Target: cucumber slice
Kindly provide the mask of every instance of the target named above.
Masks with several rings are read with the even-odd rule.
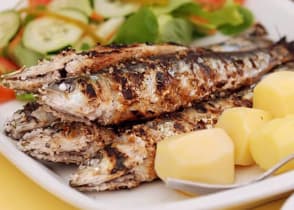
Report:
[[[104,22],[99,25],[97,31],[96,29],[96,34],[108,43],[112,41],[115,36],[116,33],[122,25],[124,23],[125,19],[124,17],[113,17],[115,18],[111,18]]]
[[[20,25],[20,19],[19,14],[14,11],[5,11],[0,13],[0,48],[1,48],[7,45],[10,40],[16,33],[17,32]]]
[[[88,17],[83,13],[76,9],[68,8],[66,9],[64,9],[56,10],[55,13],[68,17],[70,17],[70,18],[78,20],[84,23],[88,23]]]
[[[22,43],[19,43],[13,50],[12,55],[10,55],[15,62],[20,66],[24,66],[29,67],[37,64],[39,60],[43,58],[45,56],[41,54],[31,50],[24,47]]]
[[[88,36],[84,36],[86,37],[82,37],[78,42],[73,45],[73,48],[77,50],[77,51],[81,51],[88,50],[95,46],[96,44],[94,40],[90,37]]]
[[[76,9],[84,13],[88,16],[89,16],[92,14],[92,10],[90,2],[90,0],[53,0],[48,6],[49,10],[51,10],[55,11],[61,9],[67,8],[71,8]]]
[[[94,8],[96,12],[104,17],[108,18],[115,17],[120,17],[125,16],[134,12],[138,10],[140,6],[139,4],[131,3],[125,3],[120,1],[106,0],[94,0]]]
[[[49,17],[45,17],[37,19],[30,22],[26,27],[24,31],[23,38],[23,42],[24,46],[37,52],[44,54],[62,49],[67,46],[74,44],[81,36],[83,32],[80,28],[74,25],[70,24],[58,19]]]

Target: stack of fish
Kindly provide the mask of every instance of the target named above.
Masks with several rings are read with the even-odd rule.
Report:
[[[252,29],[239,36],[220,44],[204,48],[188,47],[170,44],[156,45],[139,44],[128,46],[98,46],[91,51],[78,53],[71,50],[65,51],[48,61],[42,61],[36,66],[22,69],[4,77],[1,83],[18,91],[35,93],[38,97],[36,102],[26,104],[21,110],[16,111],[6,125],[5,131],[7,135],[17,140],[20,150],[39,160],[78,165],[77,171],[71,176],[70,185],[81,191],[95,191],[114,190],[135,187],[144,182],[149,182],[157,178],[154,168],[154,162],[156,143],[170,136],[213,126],[224,109],[237,106],[251,106],[252,88],[261,77],[280,65],[294,60],[294,44],[283,40],[274,44],[264,37],[266,33],[259,24]]]

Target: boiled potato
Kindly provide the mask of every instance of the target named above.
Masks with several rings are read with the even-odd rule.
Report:
[[[194,181],[210,183],[227,184],[234,182],[234,147],[232,141],[223,129],[217,128],[198,131],[168,138],[158,143],[157,148],[155,162],[155,169],[158,176],[163,180],[169,177]]]
[[[225,110],[222,114],[218,120],[216,127],[223,128],[233,140],[235,147],[235,164],[245,166],[254,164],[254,160],[253,160],[249,149],[249,145],[248,138],[251,133],[265,123],[271,119],[271,117],[269,113],[265,111],[257,109],[253,109],[241,107],[236,107],[238,108],[233,108]]]
[[[252,133],[249,138],[250,149],[254,160],[261,168],[267,170],[282,159],[289,155],[294,153],[294,118],[292,115],[291,117],[287,117],[273,120],[265,124],[259,129]],[[294,169],[294,162],[292,161],[282,168],[279,172],[281,172],[289,170]]]
[[[271,113],[275,117],[283,117],[289,114],[294,114],[294,72],[290,71],[282,71],[271,74],[264,79],[255,87],[254,91],[253,104],[254,108],[257,108],[265,110]]]

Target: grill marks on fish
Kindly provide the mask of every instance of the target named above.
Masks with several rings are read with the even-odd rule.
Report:
[[[3,77],[2,84],[15,90],[31,92],[37,92],[38,88],[45,86],[52,82],[69,77],[85,74],[92,74],[113,64],[121,62],[133,57],[140,58],[162,54],[169,54],[184,50],[188,50],[186,46],[171,44],[154,45],[146,44],[139,44],[119,46],[115,45],[111,46],[97,46],[92,50],[78,53],[72,49],[65,50],[50,60],[41,61],[38,65],[26,68],[24,67],[17,71]],[[264,37],[267,33],[263,26],[257,24],[242,34],[219,44],[208,46],[207,49],[215,51],[231,51],[250,50],[259,47],[265,47],[270,45],[272,42]],[[193,48],[198,51],[202,51],[204,50]]]
[[[180,134],[191,131],[201,129],[212,127],[216,122],[219,115],[225,109],[235,106],[235,101],[239,100],[238,104],[244,106],[248,105],[247,101],[251,90],[246,90],[225,99],[221,99],[211,103],[203,103],[201,106],[205,107],[205,112],[198,110],[199,105],[176,114],[170,114],[158,119],[139,125],[135,125],[129,129],[122,131],[116,141],[106,147],[102,151],[103,154],[107,154],[107,150],[110,148],[118,153],[123,157],[120,161],[106,161],[113,163],[107,167],[112,169],[107,179],[104,173],[103,176],[105,182],[97,184],[94,180],[101,180],[101,176],[100,173],[93,175],[92,174],[100,168],[102,163],[109,159],[109,155],[103,155],[99,157],[99,161],[86,160],[84,164],[81,165],[76,173],[72,177],[70,181],[70,185],[82,191],[99,191],[120,189],[121,184],[129,188],[137,186],[141,183],[151,181],[157,178],[154,168],[154,162],[156,146],[156,143],[169,136]],[[113,168],[115,168],[117,162],[121,162],[123,170],[116,171],[117,177],[113,173]],[[130,186],[128,186],[128,181],[124,180],[125,178],[130,176],[131,175]],[[125,181],[122,183],[116,183],[120,179]],[[115,177],[114,179],[109,178],[111,177]]]
[[[158,55],[146,58],[131,58],[125,62],[116,64],[99,71],[96,75],[66,79],[60,83],[51,85],[42,92],[41,97],[41,102],[57,112],[72,116],[77,120],[85,122],[96,121],[102,125],[117,124],[126,121],[138,120],[138,116],[142,119],[147,119],[156,117],[163,113],[172,112],[182,107],[190,107],[191,103],[200,101],[208,98],[214,94],[221,94],[224,92],[234,90],[244,86],[249,86],[259,79],[264,74],[272,69],[276,66],[294,59],[293,53],[288,50],[286,43],[282,42],[265,49],[258,49],[246,52],[223,53],[207,52],[200,52],[190,49],[170,54]],[[89,83],[93,89],[92,93],[96,93],[97,97],[89,97],[84,90]],[[69,85],[73,91],[69,93],[59,87]]]
[[[73,50],[66,50],[49,60],[42,61],[36,66],[20,69],[20,70],[6,76],[2,82],[6,86],[18,90],[32,92],[37,92],[37,90],[43,86],[55,81],[65,78],[83,74],[92,74],[112,64],[121,62],[131,57],[147,57],[151,55],[162,54],[184,50],[187,47],[168,44],[157,45],[135,44],[134,45],[124,46],[119,48],[114,46],[98,46],[92,50],[78,53]]]

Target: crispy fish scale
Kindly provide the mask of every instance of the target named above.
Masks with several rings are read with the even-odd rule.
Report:
[[[244,106],[251,107],[252,94],[251,90],[247,90],[228,98],[219,100],[214,102],[199,104],[195,107],[176,114],[168,115],[161,119],[154,120],[141,125],[136,125],[119,133],[116,139],[112,144],[107,145],[101,150],[92,159],[86,160],[72,176],[69,184],[81,191],[96,191],[115,190],[125,188],[133,188],[144,182],[150,182],[157,178],[154,168],[154,163],[156,143],[167,137],[192,131],[212,127],[217,121],[218,117],[224,109],[236,106]]]
[[[132,57],[143,57],[161,54],[171,53],[188,49],[183,46],[169,44],[157,45],[135,44],[127,46],[122,45],[104,46],[99,45],[92,50],[86,52],[78,53],[71,49],[66,50],[55,56],[50,60],[41,61],[38,65],[26,68],[26,67],[21,68],[20,70],[7,75],[3,76],[2,84],[6,86],[19,91],[36,92],[41,87],[57,80],[78,75],[96,72],[108,66]],[[242,34],[219,44],[209,46],[206,48],[216,51],[236,51],[254,49],[258,47],[266,47],[272,42],[265,38],[267,33],[264,27],[259,24],[257,24]]]
[[[221,53],[211,52],[201,52],[193,50],[187,50],[175,53],[150,57],[144,59],[133,58],[101,70],[96,74],[67,79],[59,81],[42,90],[40,97],[40,102],[48,107],[53,113],[59,113],[59,117],[64,113],[64,119],[87,122],[96,121],[102,125],[108,125],[121,123],[125,121],[154,118],[164,113],[172,112],[182,107],[189,107],[194,102],[198,102],[207,98],[214,94],[220,94],[223,92],[235,90],[244,86],[249,86],[261,78],[261,76],[270,71],[276,66],[294,59],[292,48],[293,43],[289,44],[282,40],[278,43],[268,48],[242,52]]]

